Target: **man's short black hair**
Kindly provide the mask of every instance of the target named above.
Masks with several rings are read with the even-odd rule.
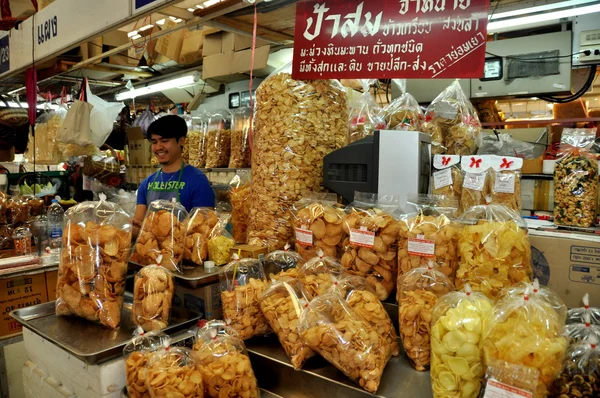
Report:
[[[178,140],[179,138],[186,137],[187,133],[187,125],[184,119],[176,115],[168,115],[160,118],[151,123],[147,131],[147,137],[150,141],[152,134],[158,135],[164,138],[174,138]]]

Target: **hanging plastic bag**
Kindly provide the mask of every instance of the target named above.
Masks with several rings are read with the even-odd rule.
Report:
[[[325,294],[312,300],[301,316],[299,330],[304,342],[315,351],[367,391],[373,393],[377,391],[385,367],[389,358],[390,350],[387,343],[363,318],[350,308],[343,298],[336,294]]]
[[[208,248],[208,242],[211,231],[216,227],[219,222],[219,217],[213,208],[193,208],[190,212],[183,224],[184,231],[184,259],[196,265],[202,265],[207,260],[209,255]]]
[[[316,297],[327,292],[327,290],[333,286],[335,282],[344,277],[349,275],[345,269],[335,258],[323,256],[323,252],[319,252],[319,256],[315,257],[304,264],[297,272],[297,276],[311,296]]]
[[[35,141],[30,130],[28,149],[24,157],[31,163],[41,164],[54,165],[60,163],[62,159],[62,155],[58,147],[57,141],[58,133],[66,116],[67,109],[59,106],[58,110],[44,113],[36,119],[35,134]]]
[[[568,311],[566,323],[568,324],[577,323],[584,323],[586,318],[586,314],[590,314],[589,315],[590,322],[594,325],[600,326],[600,308],[594,307],[590,307],[589,298],[589,294],[585,293],[582,299],[583,307],[569,309]]]
[[[341,265],[353,274],[365,277],[375,290],[380,300],[385,300],[395,287],[397,274],[397,242],[400,226],[392,214],[399,209],[399,198],[391,195],[381,195],[356,192],[353,202],[346,207],[346,212],[342,226],[348,237],[343,241],[344,253],[341,258]]]
[[[269,330],[268,324],[260,309],[259,299],[266,287],[267,282],[262,265],[258,259],[238,259],[235,254],[233,260],[223,268],[219,274],[221,293],[221,299],[223,311],[223,317],[238,334],[241,340],[246,340],[255,336],[265,335]]]
[[[560,143],[569,145],[583,150],[588,151],[592,148],[596,139],[596,128],[564,128],[561,135]]]
[[[251,183],[251,174],[249,170],[238,170],[230,183],[231,191],[230,195],[232,220],[232,235],[234,240],[238,243],[246,243],[248,236],[248,220],[250,209]]]
[[[519,213],[522,207],[521,198],[521,170],[523,163],[523,159],[512,157],[508,157],[492,156],[490,159],[491,167],[488,172],[489,176],[490,197],[492,204],[503,205]]]
[[[286,245],[283,250],[278,250],[271,252],[264,256],[263,260],[263,264],[266,276],[270,280],[279,280],[285,277],[296,278],[298,270],[305,262],[305,261],[299,253],[289,250],[289,245]]]
[[[223,213],[219,215],[219,221],[212,229],[208,237],[208,249],[209,259],[214,262],[217,266],[226,264],[230,261],[231,255],[231,249],[235,246],[235,242],[229,233],[226,228],[230,218],[229,214]]]
[[[153,351],[163,348],[165,343],[170,338],[162,332],[153,332],[145,333],[139,328],[134,331],[134,336],[130,342],[126,344],[123,350],[123,355],[125,363],[126,383],[127,392],[130,398],[144,398],[150,396],[146,384],[146,367],[148,359]]]
[[[151,111],[149,107],[141,113],[134,121],[132,127],[137,127],[141,128],[144,135],[149,139],[152,137],[148,137],[147,131],[149,127],[157,118],[152,111]]]
[[[569,347],[565,355],[566,359],[561,373],[552,385],[551,394],[554,397],[596,397],[600,396],[600,349],[598,345],[599,340],[595,336]]]
[[[485,366],[483,360],[482,339],[486,323],[492,313],[493,303],[484,294],[472,292],[468,284],[463,291],[451,292],[439,298],[432,311],[431,348],[430,369],[432,389],[434,398],[445,398],[455,396],[467,398],[478,398],[481,390],[485,372]]]
[[[190,159],[190,139],[189,134],[192,130],[193,126],[193,118],[189,115],[185,115],[180,115],[180,117],[186,122],[187,132],[184,142],[183,148],[182,151],[182,160],[186,163],[191,164]]]
[[[458,155],[435,155],[433,159],[433,167],[431,189],[431,193],[434,195],[442,195],[456,200],[460,203],[463,186],[463,176],[461,168],[461,157]]]
[[[202,375],[200,371],[196,370],[196,361],[192,358],[190,349],[183,347],[168,347],[155,351],[151,354],[147,364],[146,384],[151,398],[174,397],[189,398],[204,397],[204,387]]]
[[[92,135],[91,138],[92,144],[98,147],[102,146],[113,130],[113,126],[115,121],[125,106],[122,102],[108,102],[93,94],[86,79],[87,100],[93,107],[90,114],[90,127]]]
[[[461,160],[461,168],[463,172],[463,178],[461,194],[460,213],[463,213],[474,206],[487,204],[486,199],[490,193],[489,175],[488,170],[490,166],[490,156],[463,156]]]
[[[288,280],[272,284],[262,295],[260,299],[260,307],[262,312],[273,330],[277,335],[292,365],[296,370],[301,369],[306,360],[315,355],[314,352],[300,338],[298,330],[299,320],[305,308],[312,299],[299,280]]]
[[[229,162],[229,168],[245,168],[250,167],[251,161],[251,151],[249,139],[251,127],[251,109],[248,107],[239,107],[232,114],[231,150],[231,154]]]
[[[159,254],[156,265],[151,265],[143,268],[136,273],[134,280],[134,297],[132,313],[134,324],[141,326],[145,332],[164,329],[168,326],[171,312],[174,290],[174,282],[172,273],[167,269],[159,265],[161,261],[161,257]]]
[[[58,132],[56,140],[63,144],[72,144],[83,147],[88,146],[93,144],[92,135],[90,124],[90,117],[93,106],[84,100],[76,100],[69,109]]]
[[[76,315],[114,329],[120,326],[127,269],[127,258],[131,245],[132,224],[131,217],[117,205],[106,201],[103,196],[99,202],[84,202],[73,207],[66,211],[60,263],[58,272],[56,310],[56,315]]]
[[[207,147],[206,168],[219,168],[228,167],[230,159],[231,143],[231,114],[225,110],[221,110],[211,115],[207,135]]]
[[[395,99],[381,111],[386,123],[386,129],[390,130],[413,131],[421,131],[421,124],[424,118],[423,112],[416,99],[410,94],[405,91],[402,95]]]
[[[296,249],[304,259],[308,260],[316,256],[319,249],[323,251],[325,256],[338,257],[344,237],[344,233],[342,223],[344,215],[344,210],[337,202],[337,194],[313,193],[295,203],[291,211],[293,221],[295,230],[295,245]]]
[[[363,89],[363,93],[354,104],[351,104],[350,117],[350,128],[348,140],[348,144],[352,143],[372,135],[377,130],[386,128],[386,123],[384,118],[381,114],[382,110],[371,93],[370,90],[371,85],[376,83],[376,79],[361,79],[360,81]]]

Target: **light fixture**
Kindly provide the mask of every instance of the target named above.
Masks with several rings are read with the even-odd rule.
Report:
[[[160,26],[164,25],[165,21],[166,22],[164,18],[163,19],[156,21],[157,26],[158,25],[162,25]]]
[[[222,0],[209,0],[205,2],[204,2],[203,6],[206,7],[210,7],[220,2]]]
[[[195,6],[197,7],[195,8],[202,9],[205,7],[199,4]]]
[[[146,25],[140,28],[139,29],[140,32],[150,29],[154,26],[153,24],[150,24]]]
[[[179,88],[195,84],[198,80],[197,74],[193,74],[177,78],[137,88],[119,93],[117,93],[115,97],[118,102],[126,99],[130,99],[141,96],[160,91],[175,88]]]
[[[538,6],[527,8],[518,9],[510,11],[498,13],[493,13],[493,16],[491,16],[490,20],[499,20],[511,17],[549,11],[551,10],[565,8],[575,6],[581,6],[585,4],[597,2],[599,0],[569,0],[562,2],[554,3]]]
[[[134,36],[138,35],[138,31],[137,30],[133,30],[135,31],[132,31],[128,33],[127,34],[128,37],[130,38]]]
[[[136,40],[142,37],[140,34],[136,34],[136,35],[131,37],[132,40]]]
[[[187,10],[190,12],[194,12],[195,10],[195,8],[188,8]]]
[[[53,110],[57,110],[60,106],[55,104],[42,103],[37,105],[36,108],[42,110],[46,108],[49,108]],[[24,102],[20,104],[14,101],[7,101],[8,106],[11,108],[28,108],[28,103]],[[0,102],[0,106],[5,106],[4,102]]]

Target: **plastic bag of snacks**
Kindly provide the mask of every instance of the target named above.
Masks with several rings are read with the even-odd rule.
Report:
[[[432,153],[444,153],[462,155],[470,155],[476,153],[475,140],[481,130],[481,125],[476,112],[473,106],[463,91],[458,81],[455,81],[435,98],[425,113],[425,121],[421,130],[428,133],[432,136]],[[439,152],[440,146],[444,148],[446,152]]]
[[[393,324],[388,313],[381,302],[377,297],[372,287],[366,282],[365,278],[348,274],[335,282],[328,292],[337,294],[344,298],[349,306],[365,320],[369,323],[386,342],[389,348],[389,354],[395,356],[399,354],[398,338]]]
[[[517,394],[518,396],[531,397],[535,397],[538,395],[534,395],[539,377],[539,371],[531,367],[513,364],[506,361],[494,360],[487,363],[485,391],[485,396],[493,396],[497,392],[513,388],[521,390]]]
[[[431,193],[434,195],[442,195],[456,200],[460,202],[463,185],[463,176],[461,168],[461,157],[458,155],[435,155],[433,159],[433,166],[434,170],[432,174]]]
[[[33,148],[34,139],[30,131],[29,136],[29,147],[24,157],[31,163],[42,164],[55,165],[61,162],[62,156],[57,144],[56,140],[59,130],[66,115],[66,109],[61,107],[56,111],[51,111],[43,114],[36,119],[35,130],[35,148]]]
[[[0,192],[0,225],[3,225],[8,223],[8,202],[9,198],[8,195],[3,192]]]
[[[225,110],[221,110],[211,115],[208,128],[206,143],[207,148],[206,163],[205,168],[221,168],[229,166],[231,143],[231,115]]]
[[[561,146],[562,156],[556,163],[554,173],[554,222],[558,224],[583,227],[589,227],[595,223],[596,217],[598,190],[598,163],[594,154],[575,148],[567,146]]]
[[[455,273],[458,266],[458,242],[459,226],[451,220],[456,212],[458,203],[454,200],[439,196],[415,195],[409,195],[407,204],[417,207],[417,212],[400,217],[399,223],[400,227],[398,238],[398,278],[415,268],[426,266],[431,260],[437,263],[436,270],[442,272],[454,283]]]
[[[153,332],[145,333],[139,328],[134,331],[134,338],[123,348],[123,355],[125,362],[126,385],[129,398],[144,398],[150,396],[146,384],[146,367],[150,353],[164,347],[164,343],[170,338],[162,332]]]
[[[463,156],[461,160],[461,168],[463,172],[463,181],[462,185],[460,207],[459,212],[462,213],[474,206],[486,204],[486,198],[490,195],[489,178],[489,156]]]
[[[308,260],[316,256],[319,249],[323,251],[326,256],[337,257],[343,241],[344,235],[342,223],[344,215],[344,210],[337,202],[337,194],[312,193],[308,196],[295,203],[291,211],[293,219],[295,231],[295,245],[296,249],[304,259]]]
[[[38,216],[45,212],[45,208],[44,199],[37,197],[28,197],[27,200],[29,206],[30,212],[30,216],[33,217]]]
[[[589,294],[585,293],[582,299],[583,307],[569,309],[568,311],[566,323],[568,324],[577,323],[584,323],[587,318],[585,314],[589,314],[590,322],[594,325],[600,326],[600,308],[590,307],[589,298]]]
[[[498,299],[503,299],[510,296],[513,297],[523,297],[528,289],[531,289],[533,293],[537,295],[539,298],[544,300],[553,307],[559,316],[559,319],[563,324],[566,320],[568,311],[566,306],[560,296],[552,290],[544,286],[540,286],[539,281],[536,277],[532,283],[526,282],[520,282],[509,287],[502,289],[498,295]]]
[[[30,215],[30,207],[28,202],[25,197],[10,197],[7,202],[7,216],[8,224],[20,224],[25,222],[29,219]]]
[[[431,339],[430,333],[432,324],[432,311],[439,298],[448,293],[454,291],[454,285],[445,274],[436,270],[434,262],[430,260],[428,266],[416,268],[410,271],[403,276],[399,276],[398,282],[399,326],[403,347],[412,365],[416,370],[424,371],[429,368],[430,361]]]
[[[219,222],[219,218],[216,212],[213,208],[193,208],[186,219],[183,224],[184,232],[184,259],[191,262],[196,265],[202,265],[207,260],[209,255],[208,248],[208,242],[211,231],[216,227]]]
[[[192,358],[190,349],[183,347],[167,347],[151,353],[147,363],[146,372],[146,385],[151,398],[167,398],[174,397],[189,398],[204,397],[204,387],[202,375],[200,371],[196,370],[196,361]]]
[[[266,334],[269,330],[268,324],[260,309],[259,299],[267,284],[263,268],[259,260],[255,259],[239,259],[234,254],[234,259],[219,272],[223,317],[238,334],[240,339],[246,340],[252,337]]]
[[[198,330],[192,354],[196,362],[196,369],[202,374],[205,390],[205,396],[217,398],[236,398],[240,397],[251,398],[260,398],[260,391],[244,343],[228,327],[223,325],[222,321],[211,321]]]
[[[251,161],[250,135],[251,127],[251,109],[248,107],[239,107],[232,114],[231,143],[231,154],[229,162],[229,168],[245,168],[250,167]]]
[[[564,324],[559,315],[547,301],[533,292],[533,288],[528,286],[523,296],[509,296],[497,302],[483,337],[483,349],[486,363],[496,360],[506,361],[510,363],[534,368],[539,371],[539,377],[534,394],[540,397],[546,397],[554,379],[561,370],[563,358],[567,345],[567,340],[562,334]]]
[[[289,250],[289,245],[286,245],[283,250],[276,250],[265,255],[262,261],[264,267],[265,273],[269,280],[278,280],[283,277],[289,277],[293,278],[297,277],[297,273],[299,268],[306,262],[299,253]]]
[[[197,117],[193,117],[191,129],[189,129],[187,134],[186,139],[188,145],[189,157],[189,164],[195,167],[199,168],[204,167],[204,164],[200,164],[200,159],[201,145],[204,145],[201,141],[202,136],[200,119]]]
[[[158,256],[162,254],[162,260],[160,265],[174,272],[182,271],[180,266],[184,251],[184,232],[185,234],[184,221],[188,215],[184,207],[174,199],[170,201],[166,200],[159,200],[151,202],[145,216],[144,221],[132,253],[130,261],[142,265],[156,264]]]
[[[480,291],[493,299],[497,298],[502,288],[509,287],[519,282],[532,282],[531,250],[527,235],[527,225],[518,213],[503,206],[495,205],[474,206],[457,220],[462,226],[459,235],[459,267],[456,273],[456,286],[460,289],[466,283],[470,283],[474,291]]]
[[[193,127],[192,117],[189,115],[185,115],[180,115],[180,117],[186,122],[187,130],[186,139],[184,142],[182,153],[182,160],[187,163],[190,163],[190,156],[189,158],[190,153],[189,148],[190,150],[190,141],[189,132],[191,132]]]
[[[306,262],[297,272],[297,278],[301,281],[305,288],[312,297],[315,297],[325,293],[329,289],[340,279],[349,275],[346,271],[336,259],[332,257],[325,257],[321,251],[318,256]]]
[[[392,130],[413,131],[421,131],[421,124],[424,118],[421,108],[415,98],[411,94],[404,92],[401,96],[395,99],[383,109],[382,114],[386,123],[386,129]]]
[[[207,112],[202,112],[198,117],[197,124],[197,128],[200,134],[199,138],[199,142],[198,163],[200,168],[204,168],[206,164],[207,146],[207,141],[208,131],[210,116]]]
[[[127,257],[131,244],[131,217],[116,204],[104,201],[103,194],[99,202],[84,202],[67,210],[63,237],[60,263],[58,272],[56,310],[57,315],[76,315],[114,329],[119,328],[127,268]]]
[[[388,344],[367,321],[350,308],[343,298],[337,294],[325,294],[312,300],[301,316],[299,330],[303,340],[306,344],[367,391],[373,393],[377,392],[383,371],[390,357]]]
[[[350,118],[350,129],[348,139],[349,144],[369,136],[373,135],[375,130],[386,128],[386,122],[382,114],[382,110],[371,93],[370,90],[371,85],[377,82],[373,79],[360,79],[363,90],[363,94],[358,99],[355,103],[351,103]]]
[[[291,79],[291,63],[264,80],[256,91],[256,109],[252,161],[252,189],[248,245],[269,246],[271,250],[280,249],[287,243],[292,243],[293,231],[289,210],[295,202],[299,200],[305,192],[321,190],[323,170],[323,156],[345,145],[348,127],[347,95],[345,90],[337,80],[317,80],[303,81]]]
[[[314,356],[314,353],[300,338],[298,331],[299,319],[305,308],[312,299],[299,280],[289,280],[273,283],[262,295],[260,299],[260,307],[269,324],[278,337],[294,369],[300,369],[308,358]]]
[[[485,367],[482,356],[482,337],[493,308],[493,303],[485,295],[471,291],[470,287],[466,285],[464,291],[451,292],[439,298],[432,311],[431,354],[430,365],[433,394],[434,398],[445,398],[454,396],[468,398],[478,398],[485,373]]]
[[[247,170],[238,170],[230,183],[231,191],[230,195],[232,220],[232,235],[234,240],[239,243],[244,243],[247,241],[248,229],[248,218],[250,210],[251,180],[251,173]]]
[[[521,170],[523,163],[523,159],[514,157],[508,157],[492,156],[490,160],[491,167],[488,172],[489,174],[489,182],[491,202],[493,204],[503,205],[517,212],[521,212]]]
[[[343,222],[343,229],[348,237],[343,241],[344,253],[341,259],[342,266],[354,274],[365,277],[374,288],[379,298],[384,301],[395,287],[397,272],[397,242],[400,226],[392,215],[399,207],[399,197],[356,192],[354,201],[347,207]]]
[[[148,266],[143,268],[136,273],[134,281],[134,297],[132,313],[134,324],[142,327],[145,332],[164,329],[168,326],[172,304],[174,289],[173,275],[169,270],[157,264]],[[156,262],[160,263],[161,257],[160,255]]]
[[[593,336],[598,340],[600,337],[600,326],[591,324],[590,314],[586,313],[584,316],[584,323],[575,323],[566,325],[564,331],[569,340],[569,344],[577,343],[585,340]]]
[[[222,213],[224,214],[219,214],[219,221],[210,232],[208,242],[208,249],[209,259],[215,262],[216,265],[222,265],[228,263],[231,257],[230,253],[231,249],[235,246],[235,242],[229,233],[226,229],[230,216],[229,214]]]
[[[600,349],[598,345],[599,340],[595,336],[569,347],[565,355],[566,360],[561,373],[554,382],[551,389],[551,396],[560,398],[565,397],[596,397],[600,396]]]

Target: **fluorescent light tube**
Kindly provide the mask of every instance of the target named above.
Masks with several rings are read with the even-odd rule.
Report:
[[[132,40],[136,40],[142,37],[140,34],[137,34],[131,37]]]
[[[133,30],[135,31],[132,31],[128,33],[127,34],[128,37],[130,38],[136,35],[138,35],[138,31],[137,30]]]
[[[516,16],[542,12],[547,11],[575,6],[583,6],[584,4],[593,3],[597,2],[599,0],[570,0],[562,2],[547,4],[545,5],[521,9],[498,13],[494,13],[490,21],[494,21],[507,18]]]
[[[126,91],[116,94],[115,98],[118,102],[126,99],[130,99],[141,96],[164,90],[173,88],[177,88],[191,85],[195,83],[195,75],[188,75],[182,77],[158,83],[148,85],[144,87],[136,88],[133,90]]]
[[[140,31],[144,31],[148,29],[150,29],[155,25],[151,24],[147,24],[149,25],[146,25],[138,29]]]
[[[163,19],[156,21],[156,24],[159,25],[164,25],[165,21],[164,17]]]

